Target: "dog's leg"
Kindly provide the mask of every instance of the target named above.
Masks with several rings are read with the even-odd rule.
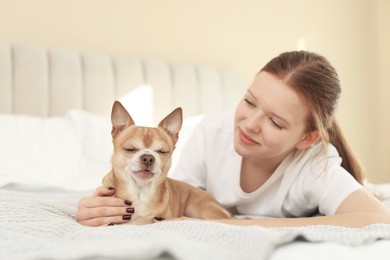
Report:
[[[185,215],[189,217],[203,219],[218,219],[231,218],[234,216],[230,212],[217,202],[210,194],[205,191],[198,189],[194,189],[191,194],[187,202],[186,210],[185,211]]]
[[[192,203],[188,205],[186,210],[185,215],[192,218],[205,219],[220,219],[233,218],[233,215],[219,204],[216,202],[206,200],[208,201],[202,201],[198,202],[201,204],[192,204]]]

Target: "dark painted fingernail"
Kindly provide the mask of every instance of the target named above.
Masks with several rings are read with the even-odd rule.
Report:
[[[113,187],[109,187],[108,190],[114,190],[116,188]]]
[[[114,223],[112,222],[107,225],[109,226],[114,226]]]
[[[164,218],[160,217],[155,217],[154,219],[157,221],[161,221],[166,220]]]
[[[127,208],[126,211],[128,213],[134,213],[135,212],[134,208]]]
[[[132,202],[128,200],[126,200],[123,202],[127,205],[131,206],[132,204]]]
[[[122,218],[124,220],[130,220],[131,219],[131,215],[123,215]]]

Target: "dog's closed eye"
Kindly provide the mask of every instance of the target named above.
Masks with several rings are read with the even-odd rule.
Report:
[[[125,148],[122,150],[125,150],[127,152],[136,152],[139,150],[135,148]]]

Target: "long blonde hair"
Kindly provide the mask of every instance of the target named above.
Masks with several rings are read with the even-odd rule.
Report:
[[[321,139],[325,146],[329,143],[333,144],[338,151],[342,159],[342,166],[361,184],[364,177],[361,166],[343,134],[334,116],[341,91],[339,78],[335,69],[326,58],[316,53],[305,51],[293,51],[283,53],[269,61],[261,70],[272,74],[282,80],[296,91],[304,96],[307,105],[311,115],[308,119],[308,131],[318,130],[320,134]]]

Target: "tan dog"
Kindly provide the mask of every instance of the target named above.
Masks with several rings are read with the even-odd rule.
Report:
[[[113,105],[111,118],[113,127],[112,134],[114,149],[114,154],[112,159],[113,170],[104,177],[103,182],[104,187],[113,187],[117,190],[115,196],[125,200],[132,201],[135,211],[131,218],[130,224],[142,224],[153,223],[155,218],[169,219],[184,216],[203,219],[213,219],[232,218],[231,214],[224,208],[205,191],[180,181],[174,180],[166,177],[171,164],[171,157],[175,147],[182,124],[182,109],[178,108],[162,120],[156,128],[136,126],[130,115],[117,100]]]

